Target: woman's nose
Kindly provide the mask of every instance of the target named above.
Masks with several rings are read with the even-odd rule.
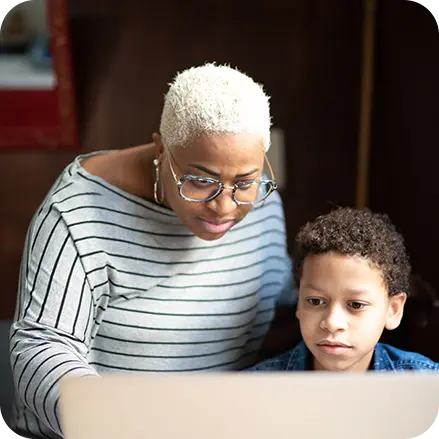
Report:
[[[233,200],[231,191],[225,189],[220,195],[213,200],[209,202],[209,207],[220,217],[226,217],[232,213],[236,210],[237,206],[236,202]]]

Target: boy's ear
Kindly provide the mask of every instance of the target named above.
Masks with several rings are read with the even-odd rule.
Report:
[[[396,329],[400,324],[403,314],[404,306],[406,302],[407,298],[407,294],[405,292],[401,292],[394,295],[389,298],[389,307],[386,320],[385,328],[389,330]]]

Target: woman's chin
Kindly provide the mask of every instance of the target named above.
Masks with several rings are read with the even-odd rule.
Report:
[[[213,233],[197,229],[199,230],[192,230],[193,233],[199,238],[203,240],[209,241],[213,241],[219,239],[224,236],[226,232],[218,233]]]

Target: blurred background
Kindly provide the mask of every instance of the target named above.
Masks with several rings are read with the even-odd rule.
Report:
[[[274,126],[271,159],[281,182],[290,246],[301,224],[338,205],[364,207],[387,213],[405,237],[414,268],[413,290],[401,328],[385,336],[386,340],[403,349],[418,351],[439,362],[439,289],[438,260],[439,240],[437,206],[439,199],[438,161],[439,157],[439,32],[433,16],[422,5],[404,0],[185,0],[162,0],[158,2],[108,0],[32,0],[28,6],[39,4],[40,12],[22,13],[6,26],[3,22],[0,57],[0,164],[0,268],[1,284],[0,319],[7,321],[13,317],[22,249],[29,221],[57,176],[76,155],[99,149],[118,149],[149,142],[152,133],[158,129],[164,93],[176,72],[211,60],[236,66],[264,85],[271,98]],[[2,59],[6,56],[24,56],[29,64],[26,75],[33,84],[33,76],[46,75],[45,92],[21,85],[21,89],[35,94],[18,97],[17,73],[8,79]],[[64,125],[56,125],[65,116],[78,133],[76,141],[56,141],[64,132]],[[60,136],[38,135],[40,125],[52,129],[61,126]],[[38,16],[46,31],[35,33],[33,22]],[[29,145],[20,134],[30,128],[34,129]],[[47,42],[56,32],[57,38],[51,52]],[[50,112],[49,105],[54,105],[54,115],[44,118]],[[58,10],[47,13],[56,1]],[[30,110],[32,101],[39,110]]]

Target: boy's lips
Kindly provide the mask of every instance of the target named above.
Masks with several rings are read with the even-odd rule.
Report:
[[[317,343],[317,345],[325,345],[332,346],[347,347],[351,347],[351,346],[345,343],[338,341],[322,340]]]
[[[349,350],[353,347],[349,345],[342,342],[326,340],[322,340],[316,344],[320,350],[327,354],[332,355],[340,355],[344,354]]]

